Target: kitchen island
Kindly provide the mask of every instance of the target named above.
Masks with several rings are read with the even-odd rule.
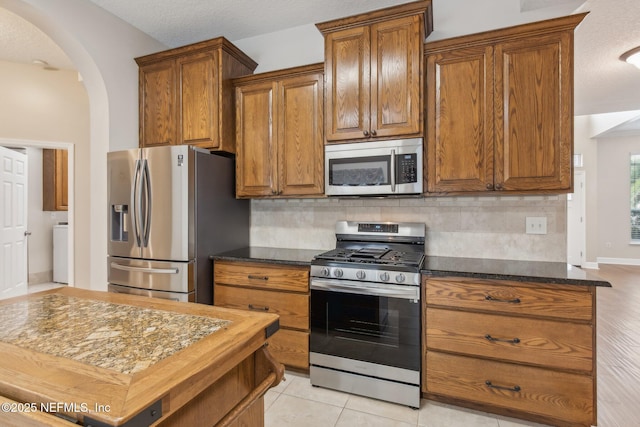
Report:
[[[0,307],[3,329],[0,333],[0,425],[27,425],[144,426],[164,426],[263,425],[263,394],[282,379],[283,367],[273,359],[265,347],[266,339],[279,328],[278,316],[266,313],[255,313],[202,305],[70,288],[63,288],[1,301]]]

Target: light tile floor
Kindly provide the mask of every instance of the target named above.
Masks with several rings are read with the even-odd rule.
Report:
[[[522,427],[543,426],[538,424],[452,406],[425,400],[422,400],[420,409],[415,410],[408,407],[331,390],[312,386],[307,375],[286,371],[285,380],[265,394],[265,427],[410,427]]]
[[[28,285],[28,293],[33,293],[51,289],[53,289],[61,287],[66,286],[65,284],[53,282],[46,282],[48,283],[43,283]]]

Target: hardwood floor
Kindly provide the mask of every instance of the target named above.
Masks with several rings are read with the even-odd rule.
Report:
[[[640,426],[640,266],[608,265],[600,265],[600,270],[589,270],[611,283],[614,288],[597,288],[597,333],[598,423],[598,427],[623,427]]]

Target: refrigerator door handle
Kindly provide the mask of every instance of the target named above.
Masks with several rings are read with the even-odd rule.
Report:
[[[149,168],[147,159],[144,159],[143,164],[143,171],[142,175],[141,180],[144,186],[143,189],[145,197],[144,198],[145,207],[144,212],[145,217],[144,220],[144,226],[143,235],[142,239],[144,247],[147,247],[149,242],[152,202],[152,198],[150,176]]]
[[[110,267],[114,269],[125,271],[137,272],[159,274],[179,274],[179,268],[172,268],[166,269],[143,267],[137,267],[122,265],[111,261]]]
[[[131,205],[133,224],[133,232],[135,236],[136,242],[138,247],[141,247],[140,224],[140,206],[139,199],[141,171],[140,172],[141,161],[136,159],[134,177],[132,185],[131,198]]]

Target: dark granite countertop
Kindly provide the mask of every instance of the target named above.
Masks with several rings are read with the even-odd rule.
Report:
[[[283,248],[261,247],[246,247],[212,255],[210,258],[214,260],[241,261],[250,262],[258,262],[308,266],[316,255],[327,251],[329,249],[295,249]]]
[[[612,287],[610,283],[595,274],[571,265],[559,262],[548,262],[467,258],[445,257],[433,257],[427,256],[421,273],[437,276],[457,276],[484,279],[490,279],[564,284],[590,286]]]

